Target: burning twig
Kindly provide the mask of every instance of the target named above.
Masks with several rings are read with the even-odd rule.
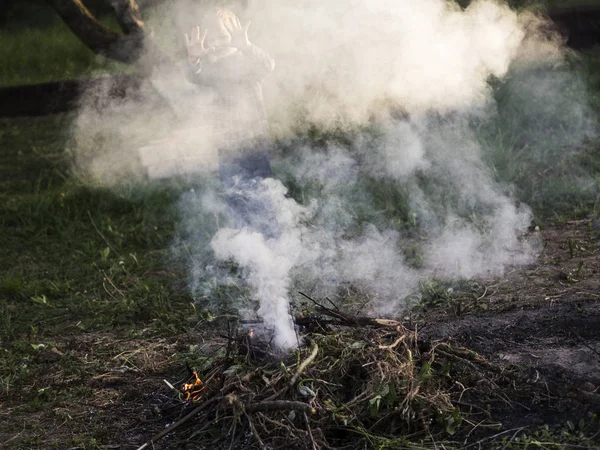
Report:
[[[363,443],[385,442],[385,437],[401,429],[407,432],[435,433],[437,425],[454,417],[458,407],[462,414],[476,414],[489,424],[493,417],[480,405],[463,398],[465,392],[474,392],[503,381],[485,359],[468,349],[436,341],[419,341],[416,330],[407,329],[399,321],[356,316],[318,306],[320,314],[327,317],[329,328],[312,327],[310,348],[299,348],[296,354],[280,355],[265,354],[261,349],[269,343],[260,340],[260,332],[254,337],[252,345],[258,351],[250,351],[249,329],[237,332],[232,325],[229,330],[230,355],[215,358],[211,367],[204,373],[192,373],[194,378],[183,386],[189,400],[204,402],[169,428],[164,430],[138,450],[142,450],[195,417],[194,436],[202,435],[203,446],[228,449],[248,445],[247,437],[254,441],[249,445],[258,448],[309,448],[314,450],[358,443],[339,434],[340,425],[365,436]],[[453,378],[440,375],[439,365],[451,367]],[[485,387],[478,382],[482,379],[488,380]],[[465,419],[464,426],[474,425]],[[297,361],[294,372],[289,368]],[[236,421],[234,429],[229,419]]]
[[[195,401],[199,399],[201,394],[205,388],[202,381],[195,370],[192,373],[195,378],[193,383],[185,383],[182,387],[182,392],[186,394],[185,401],[189,401],[190,400]]]

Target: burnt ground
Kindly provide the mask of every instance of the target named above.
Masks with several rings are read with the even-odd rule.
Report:
[[[502,278],[491,281],[486,285],[484,295],[478,300],[485,311],[458,317],[454,311],[434,311],[424,323],[420,334],[436,339],[452,339],[496,361],[521,365],[549,373],[559,373],[575,385],[584,382],[600,384],[600,230],[587,221],[567,223],[541,232],[544,246],[538,263],[532,267],[512,271]]]
[[[502,278],[488,281],[483,295],[477,298],[479,312],[461,316],[456,316],[456,307],[432,312],[423,322],[419,335],[432,339],[443,339],[474,350],[500,369],[517,369],[522,377],[524,392],[517,389],[507,391],[507,396],[516,402],[498,417],[505,427],[515,427],[548,424],[560,425],[567,421],[590,417],[600,410],[600,297],[600,226],[592,221],[577,221],[566,223],[541,231],[544,246],[538,262],[529,268],[511,271]]]
[[[542,425],[561,427],[567,422],[589,421],[600,409],[600,231],[590,220],[563,223],[540,231],[544,246],[537,263],[531,267],[512,270],[503,277],[481,283],[486,288],[461,315],[455,306],[430,310],[419,321],[420,340],[432,341],[439,340],[470,349],[482,356],[498,378],[485,389],[495,391],[482,397],[480,389],[463,388],[459,404],[479,410],[487,409],[492,421],[502,425],[502,430],[530,428]],[[173,420],[180,408],[164,379],[176,385],[187,377],[184,361],[198,362],[198,353],[207,353],[227,342],[221,337],[202,335],[198,332],[159,339],[141,332],[133,336],[124,329],[107,332],[84,333],[77,336],[55,336],[51,345],[37,352],[30,362],[38,367],[39,377],[31,384],[11,389],[11,395],[0,397],[0,448],[135,449]],[[154,448],[187,448],[184,442],[173,437],[160,442]],[[485,432],[474,435],[485,438]],[[497,434],[496,428],[487,434]]]

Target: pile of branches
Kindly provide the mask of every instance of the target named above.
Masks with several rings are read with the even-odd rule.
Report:
[[[455,381],[445,374],[451,364],[461,366],[464,373],[472,375],[485,369],[487,363],[478,355],[442,342],[430,343],[419,341],[417,332],[396,321],[350,316],[321,307],[318,315],[296,319],[299,325],[305,330],[300,347],[285,356],[277,355],[264,340],[252,336],[245,330],[234,337],[229,334],[226,355],[213,359],[209,367],[199,373],[202,384],[194,401],[187,401],[177,420],[138,449],[154,448],[154,444],[165,436],[176,431],[179,439],[202,448],[228,449],[273,448],[300,449],[367,448],[412,442],[420,436],[431,437],[436,433],[453,434],[462,421]]]

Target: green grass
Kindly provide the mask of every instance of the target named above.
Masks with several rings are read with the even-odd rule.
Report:
[[[495,172],[496,178],[501,182],[513,185],[517,199],[530,205],[539,219],[563,215],[576,219],[600,213],[600,166],[599,149],[596,137],[599,113],[600,71],[600,55],[596,50],[583,56],[573,57],[561,67],[541,67],[509,75],[507,80],[497,85],[495,91],[499,115],[498,120],[484,125],[478,130],[478,136],[485,151],[486,160]]]
[[[2,135],[2,152],[0,158],[0,178],[3,184],[0,196],[0,224],[2,228],[3,251],[0,257],[0,307],[2,311],[1,339],[14,339],[29,333],[51,334],[59,330],[90,330],[121,326],[152,327],[173,332],[176,323],[184,325],[192,309],[187,291],[181,282],[186,276],[177,267],[165,268],[165,263],[170,260],[170,247],[178,221],[177,200],[182,188],[175,183],[125,187],[111,190],[82,183],[70,177],[65,159],[63,129],[66,119],[49,118],[37,120],[35,124],[19,123],[5,126]]]
[[[0,30],[0,86],[7,86],[39,83],[125,72],[132,70],[130,66],[96,55],[76,37],[64,23],[56,15],[56,19],[46,26],[38,28],[31,28],[23,26],[16,28],[8,26]],[[109,16],[101,21],[110,28],[114,29],[118,26],[113,18]],[[47,13],[53,14],[51,10]]]
[[[98,352],[93,363],[85,362],[69,353],[51,366],[40,361],[41,355],[54,346],[65,348],[64,339],[76,341],[94,333],[114,330],[119,337],[168,337],[195,328],[203,312],[195,309],[187,287],[186,261],[179,259],[185,252],[172,252],[171,246],[179,231],[180,214],[176,204],[188,187],[178,182],[123,184],[110,189],[77,180],[69,171],[68,132],[73,116],[4,120],[0,129],[0,226],[2,230],[2,250],[0,259],[0,394],[20,404],[19,414],[53,414],[73,408],[73,402],[89,397],[93,391],[85,382],[107,371],[107,365],[120,354],[117,350]],[[481,310],[482,286],[474,282],[453,282],[446,280],[432,280],[424,283],[416,302],[421,309],[442,308],[458,315]],[[587,424],[568,424],[562,429],[518,430],[483,443],[490,448],[560,448],[565,445],[593,445],[588,439]],[[398,220],[401,227],[415,228],[402,205],[406,202],[401,186],[365,180],[365,184],[387,221]],[[72,441],[58,440],[54,445],[70,444],[86,448],[94,448],[113,439],[102,427],[96,426],[92,432],[71,437]],[[40,448],[46,446],[29,428],[19,448]],[[36,384],[49,368],[60,375],[59,380],[75,380],[68,383],[60,381]],[[380,445],[419,448],[420,444],[391,438]],[[207,221],[204,225],[207,237],[214,232],[214,223]],[[176,357],[183,362],[184,354],[180,349]],[[215,295],[230,295],[224,291]]]
[[[65,151],[72,117],[53,116],[36,119],[2,120],[0,124],[0,249],[0,397],[11,400],[21,415],[73,407],[72,402],[92,395],[87,381],[108,371],[121,350],[112,349],[121,341],[127,342],[122,351],[130,351],[131,346],[144,345],[184,333],[202,323],[203,311],[194,304],[187,285],[187,262],[176,257],[184,252],[173,252],[173,243],[179,221],[178,200],[185,186],[176,182],[123,185],[109,189],[76,180],[69,171],[69,153]],[[93,336],[108,336],[107,348],[92,350],[93,362],[74,357],[79,341],[98,340]],[[26,433],[33,441],[24,440],[19,448],[47,448],[52,446],[37,441],[36,430],[29,428]],[[40,358],[55,345],[66,353],[58,361],[49,363]],[[96,427],[88,437],[83,431],[76,439],[97,439],[102,428]],[[182,355],[174,365],[179,368],[186,357]],[[147,362],[150,368],[165,356]],[[58,449],[67,444],[61,440]],[[105,441],[113,438],[105,436],[101,440]]]
[[[194,328],[205,314],[188,292],[186,250],[172,251],[173,241],[180,235],[178,201],[189,186],[174,182],[122,184],[111,189],[78,180],[71,172],[68,131],[74,117],[58,116],[37,119],[5,120],[0,121],[0,367],[0,396],[31,385],[42,369],[35,369],[37,356],[59,338],[77,339],[95,331],[117,330],[125,336],[169,336]],[[551,220],[556,217],[578,218],[600,213],[600,150],[593,139],[584,140],[568,153],[561,151],[571,143],[559,139],[553,148],[523,138],[522,129],[534,136],[548,129],[575,129],[578,125],[569,114],[547,123],[545,116],[532,116],[498,86],[496,94],[501,106],[501,119],[479,133],[498,180],[514,184],[516,197],[530,204],[538,217]],[[35,83],[130,69],[94,56],[60,21],[43,30],[0,31],[0,85]],[[350,198],[355,216],[362,222],[380,222],[406,232],[418,229],[418,218],[410,207],[406,185],[364,178]],[[443,308],[459,314],[483,309],[481,286],[474,282],[431,280],[424,283],[414,300],[420,309]],[[526,435],[502,436],[497,448],[559,448],[561,442],[587,444],[580,432],[585,426],[568,424],[564,431],[548,431],[544,428]],[[597,58],[593,54],[579,62],[578,70],[592,87],[594,111],[598,111],[600,82]],[[32,412],[44,410],[62,399],[55,391],[42,389],[29,393],[23,401]],[[325,148],[328,143],[348,146],[353,136],[311,129],[301,138]],[[321,192],[321,186],[302,186],[287,178],[292,196],[304,204]],[[67,358],[59,362],[65,377],[93,373],[90,367]],[[215,231],[214,218],[199,218],[197,224],[209,238]],[[418,267],[420,257],[417,249],[405,248],[407,258]],[[214,294],[221,300],[240,293],[221,289]],[[67,395],[88,395],[85,385]],[[85,445],[74,441],[72,446],[87,445],[94,449],[93,437]]]
[[[135,70],[134,66],[118,62],[93,53],[88,47],[79,40],[52,9],[42,3],[35,6],[35,25],[19,20],[9,20],[6,26],[0,27],[0,87],[49,82],[131,72]],[[164,20],[169,16],[170,10],[168,4],[142,9],[147,28],[153,33],[153,39],[158,42],[166,53],[173,54],[182,50],[180,40],[172,26],[171,20]],[[122,32],[114,16],[105,12],[97,18],[104,26],[115,32]],[[33,13],[25,7],[21,14]]]

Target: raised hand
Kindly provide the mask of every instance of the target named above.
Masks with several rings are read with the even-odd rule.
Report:
[[[251,22],[249,20],[243,27],[241,24],[239,18],[233,15],[222,19],[222,23],[227,30],[231,36],[231,41],[229,45],[236,48],[242,50],[250,46],[251,44],[248,38],[248,30],[250,26]]]
[[[214,52],[216,50],[213,48],[205,48],[204,44],[208,31],[209,30],[205,30],[200,36],[200,30],[199,26],[197,26],[192,28],[190,35],[185,34],[186,43],[188,54],[189,59],[192,61],[196,61]]]

